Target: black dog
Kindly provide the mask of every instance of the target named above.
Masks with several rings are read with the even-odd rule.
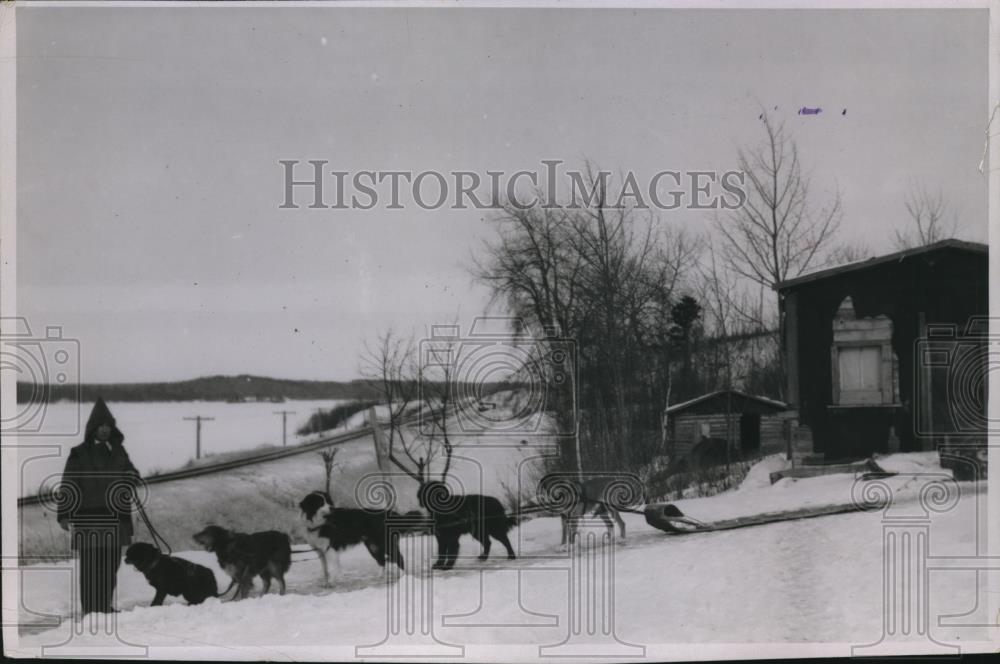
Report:
[[[272,577],[279,582],[279,594],[283,595],[286,589],[284,574],[288,571],[291,561],[291,547],[288,535],[277,531],[266,531],[249,534],[233,532],[211,524],[193,536],[194,540],[206,550],[215,553],[219,564],[238,586],[234,599],[248,597],[255,576],[260,576],[264,584],[262,594],[266,594],[270,588]]]
[[[431,481],[423,484],[418,491],[418,501],[421,507],[428,511],[434,523],[434,531],[438,547],[438,557],[432,568],[446,570],[454,566],[459,550],[459,540],[462,534],[471,534],[483,547],[479,560],[487,560],[491,546],[491,537],[503,544],[507,551],[509,560],[517,558],[506,533],[517,523],[515,519],[508,516],[501,502],[494,497],[475,494],[456,497],[442,481]]]
[[[398,537],[389,537],[387,531],[387,520],[399,515],[394,512],[371,512],[360,509],[334,507],[332,500],[326,492],[312,491],[298,504],[305,524],[306,539],[318,554],[323,566],[324,582],[329,582],[326,555],[326,550],[333,550],[338,557],[334,565],[339,568],[339,552],[355,545],[364,544],[372,557],[381,567],[388,561],[396,564],[400,569],[404,569],[404,562],[398,546]]]
[[[156,591],[151,606],[161,606],[166,596],[181,596],[190,604],[201,604],[206,598],[218,596],[215,576],[210,569],[183,559],[163,554],[152,544],[140,542],[130,545],[126,551],[125,562],[132,565],[143,574]]]

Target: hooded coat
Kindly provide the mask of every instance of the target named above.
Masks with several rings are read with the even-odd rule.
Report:
[[[98,398],[87,421],[83,443],[71,448],[65,467],[62,480],[67,492],[60,501],[57,518],[60,524],[68,523],[79,528],[92,524],[106,525],[116,522],[120,546],[129,544],[134,533],[132,518],[134,488],[140,481],[140,477],[123,446],[124,436],[115,424],[115,419],[103,400]],[[111,425],[111,433],[106,444],[96,440],[96,431],[103,424]]]

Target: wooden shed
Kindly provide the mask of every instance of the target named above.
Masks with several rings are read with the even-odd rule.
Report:
[[[782,420],[778,415],[789,408],[785,403],[761,396],[752,395],[736,390],[719,390],[667,407],[664,412],[671,457],[679,463],[685,460],[699,464],[711,461],[707,456],[718,456],[720,449],[706,449],[714,441],[722,441],[721,454],[724,460],[726,440],[732,458],[752,458],[761,455],[784,451],[786,447]]]
[[[827,462],[862,458],[877,452],[933,449],[947,439],[985,437],[985,388],[988,299],[988,247],[983,244],[953,240],[943,241],[807,275],[777,284],[782,315],[787,399],[795,417],[792,426],[811,435],[813,453]]]

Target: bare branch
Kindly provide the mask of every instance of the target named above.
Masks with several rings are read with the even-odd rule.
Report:
[[[957,217],[947,203],[941,190],[929,191],[926,186],[913,184],[904,196],[904,205],[908,214],[909,224],[905,229],[896,229],[893,240],[895,247],[900,250],[923,246],[955,236],[957,229]]]
[[[803,173],[796,144],[787,134],[783,126],[773,124],[765,111],[762,116],[766,139],[755,148],[738,151],[738,166],[745,173],[748,184],[746,201],[742,208],[716,219],[715,227],[722,240],[721,255],[734,273],[759,284],[769,287],[819,266],[839,228],[842,212],[839,192],[834,192],[826,205],[817,210],[811,198],[808,177]]]
[[[414,454],[414,439],[407,440],[404,429],[403,420],[419,389],[414,343],[412,337],[402,338],[390,329],[380,334],[373,346],[366,343],[362,358],[361,374],[376,386],[387,409],[389,422],[388,460],[418,482],[423,483],[423,462]],[[394,454],[397,442],[412,465],[408,466]]]

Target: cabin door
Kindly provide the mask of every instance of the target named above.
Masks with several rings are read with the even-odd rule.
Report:
[[[740,447],[743,458],[750,458],[757,455],[760,451],[761,439],[761,419],[759,414],[743,414],[740,418]]]

